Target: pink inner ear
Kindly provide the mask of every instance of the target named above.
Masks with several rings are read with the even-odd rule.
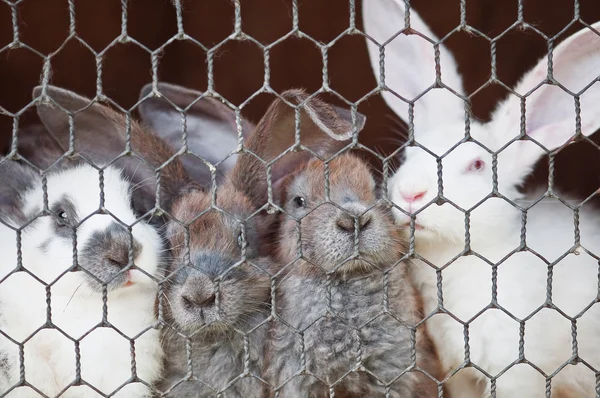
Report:
[[[568,142],[572,141],[575,134],[575,130],[574,121],[567,121],[563,122],[555,123],[541,126],[540,128],[528,130],[526,134],[533,139],[545,147],[547,150],[552,151],[562,146]]]

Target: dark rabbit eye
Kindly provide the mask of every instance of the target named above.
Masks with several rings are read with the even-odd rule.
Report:
[[[242,248],[244,244],[244,238],[243,240],[242,232],[240,231],[237,237],[237,244],[239,248]]]
[[[294,203],[299,207],[305,207],[306,203],[305,204],[305,199],[301,197],[295,197],[294,199]]]
[[[64,210],[58,210],[57,213],[58,218],[57,219],[57,224],[60,226],[66,226],[70,223],[68,215]]]

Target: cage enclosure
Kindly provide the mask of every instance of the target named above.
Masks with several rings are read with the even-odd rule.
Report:
[[[223,0],[206,2],[187,0],[0,0],[0,247],[0,397],[548,397],[555,398],[600,396],[600,306],[599,137],[594,134],[600,125],[600,9],[598,1],[485,0]]]

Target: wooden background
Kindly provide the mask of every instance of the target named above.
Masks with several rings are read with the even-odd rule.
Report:
[[[250,42],[228,42],[215,61],[215,89],[234,104],[240,104],[262,86],[264,73],[262,51]],[[128,108],[135,104],[141,87],[151,81],[150,54],[134,44],[116,44],[106,52],[102,72],[103,92],[122,106]],[[17,5],[20,40],[44,54],[53,53],[63,44],[69,33],[69,13],[67,0],[25,0]],[[322,84],[320,51],[308,40],[289,38],[275,47],[271,53],[271,87],[280,92],[288,88],[302,87],[315,92]],[[359,99],[375,87],[364,41],[360,36],[346,36],[329,51],[330,86],[350,101]],[[43,59],[26,49],[4,50],[0,54],[0,105],[14,113],[30,103],[32,88],[40,82]],[[169,0],[129,0],[127,27],[129,35],[153,51],[177,33],[175,12]],[[75,0],[76,28],[79,36],[99,53],[121,33],[121,0]],[[230,0],[185,0],[184,24],[185,32],[207,46],[218,44],[233,31],[234,10]],[[71,40],[52,59],[52,83],[88,96],[95,95],[97,73],[94,55],[76,40]],[[271,43],[291,30],[292,24],[291,0],[241,0],[242,30],[263,43]],[[545,54],[546,44],[541,37],[528,31],[514,30],[497,44],[498,74],[505,84],[512,85]],[[350,26],[348,0],[299,0],[299,24],[301,30],[320,42],[329,42]],[[176,42],[168,46],[161,58],[159,76],[161,80],[203,90],[207,86],[205,54],[199,47],[189,42]],[[583,143],[570,146],[557,160],[557,180],[566,188],[589,194],[600,186],[600,157],[594,144]],[[450,36],[446,44],[455,54],[468,93],[472,93],[489,78],[489,41],[461,32]],[[387,154],[397,148],[397,120],[378,95],[370,99],[358,109],[369,118],[360,141]],[[499,34],[517,19],[517,0],[467,0],[467,23],[491,36]],[[549,35],[557,34],[573,17],[573,0],[524,0],[524,19]],[[459,0],[412,0],[412,5],[440,38],[459,24]],[[507,94],[499,87],[490,86],[472,98],[474,116],[486,120],[495,104]],[[13,30],[10,6],[0,1],[0,49],[13,40]],[[258,121],[272,98],[263,94],[251,101],[242,112],[249,120]],[[600,2],[596,0],[580,0],[580,12],[583,20],[590,23],[600,20]],[[6,145],[11,132],[12,119],[0,115],[2,144]],[[35,122],[34,112],[26,111],[20,123]],[[357,25],[362,30],[361,1],[357,0]],[[544,170],[542,166],[536,175],[543,180]],[[570,29],[570,34],[582,27],[578,24]]]

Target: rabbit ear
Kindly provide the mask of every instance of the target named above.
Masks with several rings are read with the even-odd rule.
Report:
[[[267,191],[268,187],[265,162],[270,162],[295,145],[296,119],[300,132],[300,144],[326,159],[347,145],[349,140],[363,128],[366,118],[357,112],[353,120],[351,111],[329,105],[318,99],[309,97],[305,92],[298,90],[288,90],[272,103],[252,134],[247,139],[246,150],[252,152],[241,154],[231,174],[231,182],[249,197],[255,206],[260,207],[267,202],[268,195]],[[273,185],[312,157],[311,153],[305,149],[286,153],[272,164],[271,179]]]
[[[6,223],[15,222],[20,225],[27,221],[23,211],[22,194],[29,189],[32,188],[35,183],[40,181],[40,176],[30,167],[23,163],[5,158],[0,161],[0,219]]]
[[[409,122],[407,101],[413,101],[436,83],[436,72],[435,51],[433,43],[439,42],[439,40],[414,10],[410,10],[410,26],[405,26],[406,9],[403,0],[363,0],[363,17],[365,33],[378,43],[367,38],[367,45],[370,59],[379,85],[386,88],[382,93],[383,98],[394,112],[407,123]],[[464,100],[447,89],[438,88],[431,90],[417,100],[414,106],[414,118],[415,132],[419,134],[443,123],[464,121]],[[440,43],[439,48],[440,55],[439,66],[442,83],[453,90],[458,94],[463,95],[463,85],[454,57],[444,45]],[[384,52],[384,69],[385,81],[381,80],[380,62],[381,48]],[[403,97],[405,101],[397,97]]]
[[[21,156],[40,169],[45,170],[56,164],[56,163],[65,153],[61,146],[42,124],[35,124],[24,127],[18,131],[18,151]],[[68,158],[63,158],[59,163],[58,167],[65,167],[76,162]]]
[[[134,191],[134,199],[144,211],[148,211],[154,208],[156,169],[160,168],[161,180],[162,205],[168,207],[190,181],[177,158],[169,161],[174,153],[161,139],[145,130],[133,120],[95,101],[93,102],[72,92],[48,85],[45,90],[40,86],[34,89],[34,98],[38,98],[37,107],[38,114],[42,122],[64,151],[69,150],[70,132],[70,114],[72,117],[75,152],[83,155],[98,165],[105,165],[111,162],[126,150],[126,132],[130,131],[131,149],[138,156],[122,156],[114,164],[121,168],[136,187]]]
[[[143,101],[138,108],[142,121],[148,125],[177,152],[183,147],[184,114],[187,134],[187,146],[190,151],[213,164],[220,163],[217,170],[219,177],[231,170],[235,164],[236,156],[230,154],[236,150],[238,145],[238,133],[235,112],[222,102],[210,97],[202,97],[203,93],[175,85],[164,83],[158,83],[157,87],[159,96],[152,96],[153,92],[152,84],[148,84],[142,90],[139,98]],[[210,185],[211,177],[209,169],[197,156],[187,154],[180,157],[188,174],[198,182],[206,186]],[[243,134],[247,135],[253,130],[255,126],[243,118],[240,119]]]
[[[520,96],[525,96],[525,133],[550,151],[560,147],[573,139],[576,133],[576,126],[580,116],[581,133],[587,137],[600,128],[600,84],[597,80],[600,76],[600,22],[592,25],[592,29],[586,28],[574,34],[558,45],[553,52],[553,73],[551,77],[548,72],[548,58],[543,58],[532,70],[528,72],[514,90]],[[519,135],[521,131],[521,100],[517,95],[511,94],[508,99],[499,106],[493,115],[490,125],[494,137],[502,141],[497,144],[499,148]],[[531,141],[516,141],[507,148],[514,160],[513,167],[519,167],[525,170],[534,166],[535,162],[547,152]],[[576,99],[579,96],[580,115],[576,112],[577,106]],[[552,76],[557,83],[553,85]]]

